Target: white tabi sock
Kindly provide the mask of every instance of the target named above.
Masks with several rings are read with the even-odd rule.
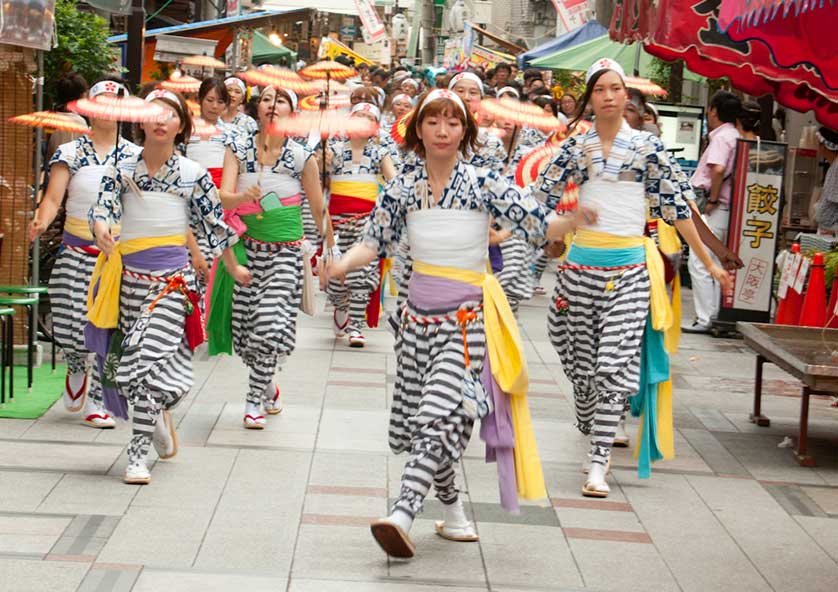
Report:
[[[68,379],[69,386],[72,390],[73,394],[78,393],[84,383],[87,373],[85,372],[77,372],[69,375],[69,381]]]
[[[444,515],[443,517],[445,525],[449,527],[464,527],[468,525],[469,521],[466,515],[463,504],[462,499],[459,497],[455,503],[448,505],[443,505],[444,509]]]
[[[413,519],[409,517],[406,513],[400,511],[396,511],[391,514],[388,518],[388,520],[400,527],[405,533],[409,533],[413,523]]]

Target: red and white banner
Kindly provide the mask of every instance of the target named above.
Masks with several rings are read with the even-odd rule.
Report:
[[[364,38],[366,43],[374,43],[380,40],[385,36],[386,30],[373,5],[371,0],[354,0],[355,6],[362,23],[363,32],[365,33]]]
[[[769,320],[772,286],[777,243],[780,236],[780,219],[782,208],[783,184],[786,162],[786,144],[762,141],[758,148],[757,142],[739,139],[737,144],[730,209],[730,220],[728,238],[728,247],[742,259],[745,267],[732,273],[734,286],[722,295],[719,319],[764,322]]]
[[[557,24],[556,37],[575,29],[583,25],[588,21],[591,14],[588,0],[551,0],[558,15]]]

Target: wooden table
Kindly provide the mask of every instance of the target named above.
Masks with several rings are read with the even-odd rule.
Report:
[[[809,398],[813,394],[838,395],[838,351],[834,356],[829,349],[838,350],[838,329],[827,329],[822,339],[822,329],[814,328],[738,322],[737,327],[747,345],[757,353],[754,394],[754,408],[749,420],[759,426],[770,426],[770,420],[761,413],[762,381],[763,366],[765,362],[773,363],[801,381],[801,404],[799,434],[797,448],[794,452],[800,465],[810,467],[815,466],[815,460],[807,453]]]

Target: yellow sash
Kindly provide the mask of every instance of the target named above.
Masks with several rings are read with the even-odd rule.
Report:
[[[332,195],[339,195],[362,199],[366,201],[376,202],[378,194],[378,185],[375,183],[363,181],[333,180],[330,185],[330,190]]]
[[[110,256],[100,253],[95,266],[89,287],[87,304],[88,310],[87,316],[89,321],[98,328],[109,329],[118,327],[119,311],[119,299],[122,273],[123,269],[122,256],[138,252],[155,247],[170,246],[184,246],[186,242],[186,235],[179,234],[160,237],[142,238],[133,239],[117,242]],[[98,280],[98,290],[94,299],[94,290]]]
[[[643,246],[646,254],[646,264],[651,283],[650,296],[650,306],[653,329],[660,331],[666,331],[673,323],[673,317],[666,290],[664,264],[653,238],[640,236],[634,237],[621,237],[605,233],[581,229],[576,232],[574,244],[583,247],[611,249],[617,249]]]
[[[680,281],[677,269],[676,274],[672,284],[671,307],[674,321],[665,333],[665,346],[667,351],[671,354],[677,353],[681,333],[680,328],[681,310]],[[658,219],[657,224],[657,231],[660,251],[665,255],[673,255],[682,251],[682,244],[675,228]]]
[[[538,499],[546,497],[546,489],[526,397],[528,386],[528,374],[523,345],[515,318],[502,289],[494,275],[473,271],[434,265],[414,260],[413,269],[417,273],[454,280],[483,288],[483,307],[487,349],[493,376],[502,390],[510,395],[511,414],[515,440],[514,456],[518,495],[525,499]]]
[[[65,220],[64,225],[64,231],[85,240],[93,240],[94,238],[90,230],[89,225],[87,220],[68,216]],[[120,225],[115,225],[111,227],[111,232],[113,236],[119,236]]]

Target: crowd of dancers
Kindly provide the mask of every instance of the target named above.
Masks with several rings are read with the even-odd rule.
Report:
[[[64,204],[64,242],[49,283],[55,337],[68,365],[63,404],[95,429],[113,428],[116,418],[133,422],[124,482],[151,483],[147,458],[152,445],[162,460],[177,454],[177,435],[171,412],[193,388],[193,351],[238,355],[250,371],[243,389],[243,429],[264,429],[267,416],[282,412],[280,366],[294,351],[299,311],[309,312],[315,272],[332,306],[335,337],[350,347],[364,347],[366,327],[375,327],[383,311],[394,338],[397,368],[388,439],[392,452],[408,454],[398,496],[389,515],[371,525],[373,537],[390,556],[412,557],[411,526],[432,486],[445,509],[436,533],[454,541],[478,540],[458,494],[455,468],[479,419],[488,459],[497,463],[501,505],[515,512],[519,498],[543,498],[545,489],[526,399],[528,370],[515,317],[520,303],[543,291],[539,281],[551,258],[561,255],[556,286],[549,299],[548,332],[574,390],[577,428],[591,439],[581,494],[606,498],[611,447],[629,444],[624,422],[627,409],[642,417],[643,433],[637,444],[641,476],[647,476],[649,461],[673,455],[667,331],[676,326],[663,253],[677,230],[716,281],[727,284],[727,273],[708,255],[693,224],[690,185],[659,139],[643,127],[648,104],[628,91],[620,64],[603,58],[586,72],[584,96],[552,98],[538,73],[524,72],[524,86],[511,79],[509,67],[437,75],[432,82],[412,77],[406,69],[359,71],[346,115],[379,124],[371,137],[287,137],[267,133],[270,126],[298,111],[298,97],[286,87],[250,88],[238,77],[204,79],[196,97],[202,121],[218,130],[208,137],[193,132],[194,118],[182,94],[150,87],[140,94],[166,114],[136,127],[132,142],[120,137],[114,122],[92,118],[89,133],[51,148],[47,187],[30,229],[33,241],[51,225]],[[573,130],[530,186],[515,183],[516,164],[529,152],[551,140],[546,133],[474,117],[486,93],[535,104]],[[92,98],[129,93],[121,80],[105,79],[87,88],[77,76],[62,82],[65,93]],[[386,275],[399,288],[395,310],[381,311]],[[401,143],[389,128],[408,112]],[[569,190],[579,191],[578,208],[564,208]],[[577,127],[584,118],[594,123],[582,134]]]

